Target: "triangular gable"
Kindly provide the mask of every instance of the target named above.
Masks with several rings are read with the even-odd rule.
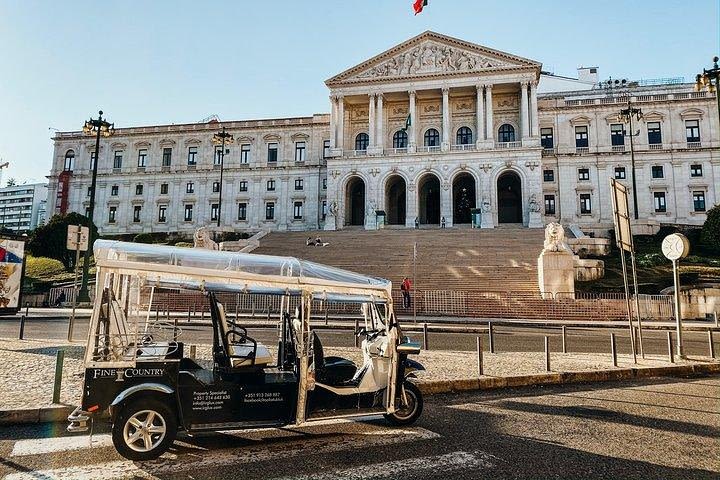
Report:
[[[395,79],[431,77],[456,74],[512,70],[535,70],[539,76],[541,63],[430,31],[427,31],[327,80],[325,84],[329,87],[351,84]]]

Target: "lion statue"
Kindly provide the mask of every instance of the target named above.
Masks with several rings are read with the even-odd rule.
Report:
[[[194,248],[203,248],[211,250],[219,250],[218,244],[210,238],[209,234],[206,227],[200,227],[195,231],[194,236]]]
[[[560,252],[565,251],[572,253],[568,245],[565,240],[565,234],[563,226],[555,221],[547,225],[545,230],[544,251],[555,252]]]

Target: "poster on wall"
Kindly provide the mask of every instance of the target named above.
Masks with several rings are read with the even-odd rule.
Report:
[[[21,308],[21,288],[22,284],[25,243],[24,241],[6,237],[0,237],[0,314],[15,313]]]

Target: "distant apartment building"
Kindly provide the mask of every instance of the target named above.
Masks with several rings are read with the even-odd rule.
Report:
[[[34,183],[0,188],[0,226],[19,234],[26,233],[45,223],[48,185],[44,183]]]

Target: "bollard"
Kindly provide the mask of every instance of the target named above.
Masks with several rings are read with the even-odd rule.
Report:
[[[639,354],[639,331],[638,327],[633,327],[633,342],[635,355]]]
[[[675,363],[674,358],[673,346],[672,337],[672,333],[671,331],[667,331],[667,336],[668,354],[668,358],[670,363]]]
[[[549,372],[551,371],[550,360],[550,356],[549,337],[545,335],[544,339],[545,357],[546,371]]]
[[[357,318],[355,319],[354,338],[354,344],[357,349],[358,346],[358,342],[359,340],[358,336],[359,322]]]
[[[429,350],[428,339],[428,330],[427,323],[423,323],[423,345],[425,350]]]
[[[176,317],[174,318],[173,327],[173,341],[177,341],[178,333],[178,318]]]
[[[488,322],[488,326],[489,344],[489,352],[494,354],[495,353],[494,342],[494,335],[492,322]]]
[[[188,306],[188,310],[187,321],[190,322],[191,320],[191,308],[192,307]]]
[[[562,328],[562,353],[567,353],[567,341],[566,330],[566,326],[563,325]]]
[[[25,321],[26,317],[25,315],[21,315],[20,324],[19,335],[19,339],[22,340],[24,339],[24,335]]]
[[[196,356],[196,345],[191,345],[190,347],[189,354],[189,358],[194,360]]]
[[[329,309],[325,308],[325,312],[324,317],[326,327],[328,324],[328,310]]]
[[[160,306],[156,307],[156,324],[159,320],[159,307]]]
[[[719,316],[718,312],[714,312],[714,316],[715,326],[716,327],[720,328],[720,322],[719,324],[720,318],[720,314]]]
[[[236,301],[235,310],[235,320],[237,323],[239,316],[239,309],[238,311],[239,305],[239,296]]]
[[[615,335],[616,334],[612,333],[610,334],[611,338],[611,352],[612,356],[613,366],[616,367],[618,366],[617,361],[617,355],[616,344]]]
[[[28,302],[26,302],[25,306],[26,310],[25,314],[28,318],[29,316],[29,307],[30,303]]]
[[[715,354],[713,340],[713,332],[709,328],[708,332],[709,352],[709,356],[714,359],[715,358]]]
[[[477,346],[477,357],[478,377],[484,376],[483,375],[483,358],[482,341],[482,337],[478,335],[476,340]]]
[[[56,404],[60,402],[60,396],[62,380],[62,373],[64,361],[64,350],[59,349],[56,353],[56,361],[52,403]]]

